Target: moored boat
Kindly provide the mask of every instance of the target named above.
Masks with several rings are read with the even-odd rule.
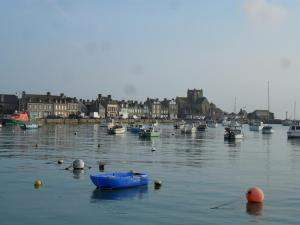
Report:
[[[226,140],[230,140],[241,139],[245,136],[244,135],[242,131],[240,126],[235,126],[237,127],[227,127],[225,128],[224,139]]]
[[[262,134],[270,134],[274,133],[274,131],[272,127],[273,126],[267,125],[263,127],[262,130]]]
[[[29,121],[29,116],[27,112],[16,112],[9,117],[11,118],[4,119],[3,122],[5,125],[8,125],[23,124]]]
[[[213,128],[217,128],[218,126],[217,122],[213,120],[208,120],[206,121],[207,127]]]
[[[183,119],[181,122],[177,122],[174,126],[174,129],[182,129],[184,127],[185,123],[185,122]]]
[[[122,134],[126,132],[126,130],[124,126],[122,125],[117,125],[113,126],[112,128],[110,128],[107,130],[108,134]]]
[[[285,126],[289,126],[293,125],[293,121],[288,119],[284,119],[286,120],[282,121],[282,125]]]
[[[181,133],[184,134],[189,134],[196,133],[197,129],[194,125],[195,124],[187,124],[184,126],[185,127],[181,129]]]
[[[20,125],[20,129],[21,128],[25,130],[28,129],[35,129],[39,128],[39,125],[34,123],[27,123]]]
[[[207,129],[207,125],[205,121],[200,121],[198,125],[197,126],[197,130],[200,131],[205,131]]]
[[[251,123],[249,123],[249,130],[252,131],[258,131],[262,130],[263,126],[264,126],[263,122],[259,121],[254,121]]]
[[[131,171],[129,172],[121,172],[103,173],[99,173],[95,175],[90,175],[91,180],[98,188],[105,189],[126,188],[129,187],[143,186],[148,185],[148,175],[144,173],[135,173]]]
[[[143,138],[159,137],[160,135],[160,131],[158,127],[154,126],[150,126],[149,128],[145,129],[141,129],[141,130],[139,134],[140,137]]]
[[[300,138],[300,124],[293,124],[295,125],[291,125],[288,130],[287,133],[287,137],[290,138]]]
[[[142,124],[137,124],[133,126],[132,126],[130,130],[132,133],[139,134],[141,130],[145,129],[145,126]]]

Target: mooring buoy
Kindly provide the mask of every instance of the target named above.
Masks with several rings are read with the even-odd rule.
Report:
[[[162,184],[163,183],[159,180],[155,180],[154,183],[154,188],[156,189],[160,189],[160,188]]]
[[[40,180],[35,180],[34,185],[34,186],[36,189],[41,187],[42,183],[42,181]]]
[[[249,188],[246,194],[246,198],[248,202],[255,203],[262,203],[264,200],[264,192],[258,187],[253,187]]]
[[[84,169],[84,165],[85,165],[83,160],[79,159],[75,159],[77,160],[74,160],[72,166],[73,164],[73,169]]]
[[[60,159],[56,162],[59,164],[63,164],[64,161],[61,159]]]

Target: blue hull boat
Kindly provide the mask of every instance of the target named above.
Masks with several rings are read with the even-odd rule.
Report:
[[[124,172],[114,172],[110,173],[99,173],[95,175],[90,175],[91,181],[98,187],[104,189],[108,189],[123,188],[141,186],[148,185],[148,175],[144,173]]]
[[[25,130],[28,129],[37,129],[38,128],[38,124],[37,124],[31,123],[33,124],[26,124],[20,125],[21,128]]]

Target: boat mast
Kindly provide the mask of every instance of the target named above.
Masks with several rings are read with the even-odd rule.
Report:
[[[296,100],[294,103],[294,122],[296,119]]]
[[[236,115],[236,97],[235,95],[234,108],[234,112]]]
[[[270,104],[269,99],[269,82],[268,80],[268,116],[267,114],[268,124],[269,122],[269,116],[270,112],[269,111],[270,111],[269,106],[269,102]]]

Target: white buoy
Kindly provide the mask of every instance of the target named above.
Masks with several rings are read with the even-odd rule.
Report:
[[[63,164],[64,161],[61,159],[59,159],[57,163],[59,164]]]
[[[80,159],[77,159],[73,161],[73,169],[84,169],[84,161]]]
[[[153,147],[151,149],[152,152],[156,151],[156,149],[157,148]]]

